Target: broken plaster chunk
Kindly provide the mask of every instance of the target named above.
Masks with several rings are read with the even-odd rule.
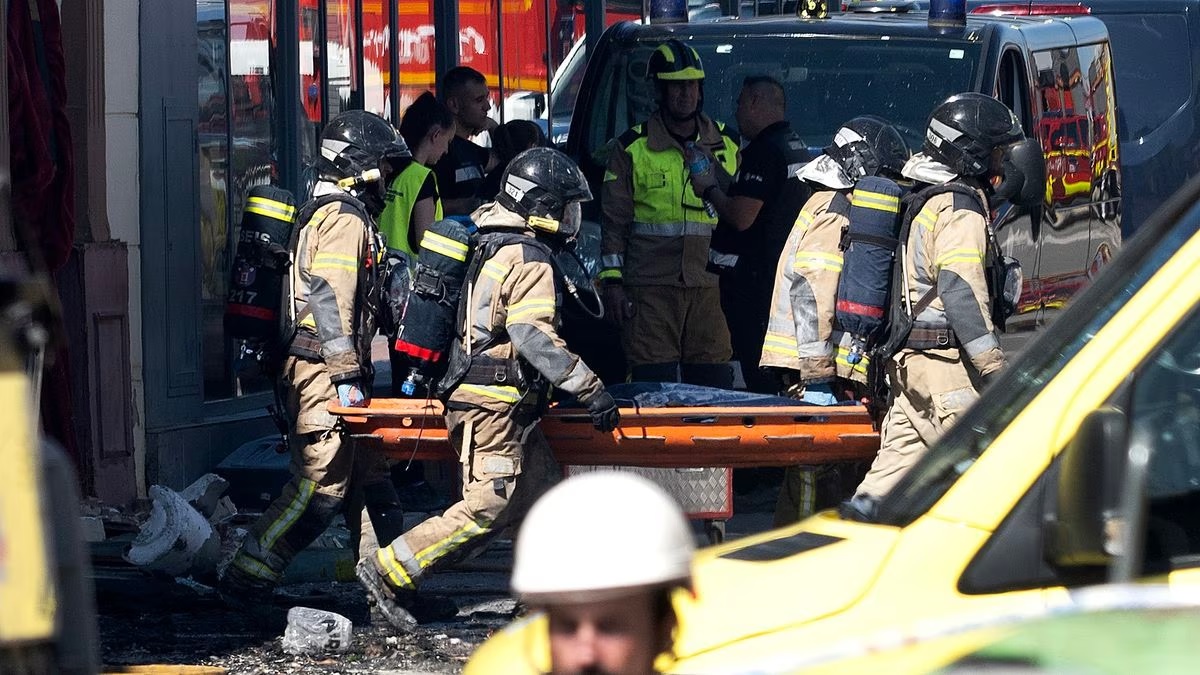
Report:
[[[220,549],[220,540],[210,524],[181,494],[159,485],[153,485],[149,491],[152,501],[151,512],[123,557],[132,564],[150,571],[161,572],[174,577],[211,570],[215,567]]]
[[[218,505],[220,499],[228,489],[229,485],[228,481],[214,473],[208,473],[198,479],[179,493],[182,497],[206,518],[212,516]]]

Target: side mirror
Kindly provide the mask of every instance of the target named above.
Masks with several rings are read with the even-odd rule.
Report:
[[[1129,422],[1125,412],[1115,407],[1107,406],[1090,413],[1085,419],[1078,432],[1064,451],[1059,469],[1056,500],[1047,513],[1047,557],[1054,564],[1060,566],[1107,566],[1121,553],[1127,523],[1124,518],[1123,488],[1129,451]]]

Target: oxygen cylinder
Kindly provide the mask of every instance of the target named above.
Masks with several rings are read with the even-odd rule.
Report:
[[[412,272],[411,290],[393,344],[394,351],[411,358],[414,364],[401,388],[404,394],[411,395],[432,369],[443,361],[456,334],[457,307],[468,265],[471,241],[467,228],[462,223],[449,219],[444,219],[433,224],[425,231],[420,242],[416,266]]]
[[[242,217],[224,314],[224,327],[227,335],[239,340],[267,342],[277,337],[282,284],[290,263],[288,247],[296,216],[296,201],[288,190],[266,185],[252,187],[248,193],[247,204]]]
[[[885,324],[894,255],[898,243],[899,215],[902,189],[893,181],[877,176],[867,176],[859,179],[852,193],[848,228],[842,244],[844,263],[838,286],[835,310],[835,325],[851,336],[850,353],[846,359],[852,364],[859,362],[863,353],[881,333]]]

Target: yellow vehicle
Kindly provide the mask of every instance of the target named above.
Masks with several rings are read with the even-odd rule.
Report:
[[[1071,590],[1114,577],[1193,585],[1200,579],[1200,183],[1195,180],[1168,202],[1089,288],[1010,367],[1003,376],[882,502],[874,522],[852,522],[826,511],[799,524],[699,551],[694,563],[695,595],[676,600],[681,619],[672,673],[792,672],[864,635],[892,634],[902,641],[964,614],[1028,615],[1065,602]],[[466,672],[506,672],[545,666],[543,622],[528,619],[520,628],[503,631],[478,651]]]
[[[94,599],[81,544],[76,479],[69,461],[57,447],[38,437],[37,373],[41,373],[41,352],[50,337],[54,322],[50,289],[25,270],[5,269],[0,275],[0,461],[3,467],[4,485],[0,492],[0,674],[97,673]]]

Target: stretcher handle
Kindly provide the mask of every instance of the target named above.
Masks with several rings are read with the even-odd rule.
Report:
[[[691,441],[699,443],[704,442],[715,443],[732,442],[736,443],[740,442],[741,437],[737,435],[732,436],[692,436]]]
[[[785,434],[781,435],[764,435],[763,438],[768,441],[799,441],[803,440],[810,441],[814,441],[814,436],[807,434]]]

